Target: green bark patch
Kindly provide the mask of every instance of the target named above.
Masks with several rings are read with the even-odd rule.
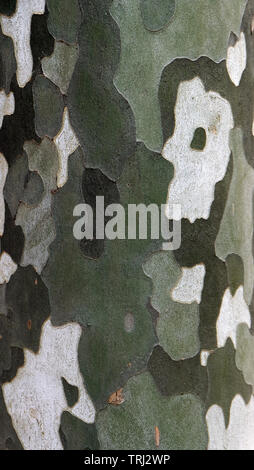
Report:
[[[175,0],[140,0],[140,6],[142,18],[145,26],[148,30],[153,31],[158,31],[167,25],[173,15],[175,11]]]
[[[18,155],[22,155],[25,141],[34,140],[38,143],[40,140],[35,131],[35,127],[34,119],[35,115],[32,90],[32,82],[29,82],[23,89],[19,87],[16,80],[16,76],[14,76],[11,85],[11,90],[14,94],[15,98],[15,113],[5,118],[0,132],[0,150],[4,155],[9,165],[11,165],[15,160]]]
[[[100,170],[86,169],[83,174],[82,183],[82,191],[85,202],[91,206],[93,210],[93,221],[94,225],[93,230],[93,240],[85,239],[81,240],[80,245],[80,249],[85,256],[92,259],[96,259],[100,257],[104,250],[104,240],[98,239],[96,237],[96,196],[103,196],[105,207],[111,204],[118,203],[120,198],[118,189],[116,183],[107,178]],[[105,227],[110,218],[105,216],[104,228]]]
[[[154,349],[148,363],[148,369],[152,376],[161,394],[165,396],[172,396],[189,393],[199,397],[204,402],[205,402],[208,390],[208,383],[207,368],[200,365],[200,357],[198,354],[193,358],[180,361],[175,361],[170,358],[160,346],[154,347]]]
[[[129,450],[133,449],[140,450],[148,449],[151,450],[184,450],[205,449],[207,444],[207,432],[202,405],[199,399],[190,394],[168,398],[161,395],[155,385],[149,373],[144,374],[131,378],[124,389],[124,402],[118,406],[114,406],[110,405],[98,414],[97,423],[97,428],[102,450],[116,450],[120,449]],[[156,447],[156,426],[159,432],[159,446],[158,439]]]
[[[58,86],[63,94],[67,94],[68,89],[69,85],[78,57],[78,47],[65,44],[65,43],[56,41],[53,54],[49,57],[44,58],[42,61],[42,67],[44,75],[49,79],[56,85]]]
[[[38,173],[34,171],[33,172],[29,172],[26,179],[26,183],[23,196],[22,197],[22,201],[26,204],[30,205],[31,206],[35,206],[39,204],[42,198],[44,191],[44,187],[42,179]]]
[[[9,310],[9,316],[11,327],[11,345],[29,349],[36,353],[39,349],[41,328],[43,323],[50,316],[50,308],[47,288],[41,279],[33,268],[30,266],[26,268],[19,267],[16,272],[11,278],[6,288],[6,303]]]
[[[236,365],[239,370],[242,371],[246,383],[252,385],[254,388],[254,336],[252,336],[246,324],[239,324],[237,330],[237,337],[236,360]]]
[[[23,151],[23,154],[15,159],[13,163],[10,167],[8,172],[4,189],[4,196],[13,217],[15,217],[19,203],[24,193],[25,186],[25,182],[29,171],[27,155]],[[15,188],[15,191],[12,189]]]
[[[51,138],[54,138],[61,128],[64,105],[62,96],[58,88],[49,80],[42,75],[38,75],[33,84],[33,92],[35,115],[35,127],[37,135],[41,138],[47,136]]]
[[[13,346],[15,347],[11,347],[11,366],[7,368],[9,369],[4,369],[2,374],[0,377],[0,383],[3,384],[12,381],[15,377],[18,371],[18,369],[24,365],[24,354],[23,349]],[[6,356],[6,351],[4,353]]]
[[[225,426],[227,427],[229,423],[231,403],[236,394],[240,394],[243,398],[246,404],[249,402],[252,392],[252,387],[246,384],[243,377],[243,374],[237,369],[235,359],[235,351],[231,339],[228,339],[226,343],[225,347],[218,349],[208,357],[208,362],[209,392],[207,402],[207,406],[208,408],[214,404],[216,404],[222,408],[225,421]]]
[[[43,195],[44,189],[43,181],[38,173],[34,171],[29,171],[28,160],[26,153],[24,151],[22,155],[16,158],[16,159],[9,169],[4,190],[5,199],[8,204],[12,216],[14,219],[18,208],[20,201],[31,206],[34,205],[38,205]],[[14,187],[16,191],[12,191]]]
[[[78,387],[75,386],[70,384],[66,381],[64,377],[61,378],[67,403],[69,407],[73,407],[77,402],[79,398],[79,392]]]
[[[234,296],[239,286],[244,284],[244,267],[243,262],[241,257],[233,253],[229,255],[228,255],[226,259],[226,263],[228,280],[228,284],[230,287],[230,291],[232,296]]]
[[[13,260],[16,264],[20,263],[24,247],[24,235],[21,227],[15,225],[15,221],[11,214],[11,213],[6,202],[5,207],[5,229],[3,237],[1,239],[1,249],[10,255]]]
[[[200,348],[198,332],[199,322],[199,308],[197,303],[186,304],[172,301],[171,292],[181,277],[181,270],[171,252],[164,251],[153,254],[150,258],[144,265],[144,273],[151,278],[153,282],[153,292],[151,301],[153,308],[159,312],[156,329],[160,344],[165,351],[169,354],[171,358],[177,361],[195,356],[198,352]]]
[[[11,16],[12,15],[15,13],[17,0],[0,0],[0,13],[3,15]]]
[[[190,146],[191,146],[191,149],[198,150],[202,151],[205,147],[206,143],[206,133],[204,129],[200,127],[196,129]]]
[[[16,61],[15,57],[13,44],[12,39],[4,35],[0,26],[0,61],[1,65],[0,70],[0,89],[4,89],[9,95],[11,82],[14,75],[16,71]]]
[[[31,172],[38,172],[43,184],[43,192],[42,197],[38,205],[32,206],[22,203],[19,206],[16,217],[16,225],[21,226],[25,236],[25,245],[21,262],[22,266],[33,265],[40,274],[47,261],[48,257],[48,248],[55,237],[55,225],[51,213],[52,191],[56,190],[56,178],[58,167],[58,155],[56,147],[53,142],[46,138],[38,145],[33,142],[27,142],[24,148],[28,156],[29,168]],[[34,192],[28,194],[28,190],[34,189],[31,184],[27,189],[26,198],[34,196]]]
[[[11,324],[10,319],[8,319],[6,315],[2,314],[0,316],[0,337],[1,335],[0,344],[0,377],[5,369],[6,370],[10,369],[11,365],[11,338],[12,340],[11,333]]]
[[[61,423],[59,431],[60,437],[65,451],[66,450],[95,450],[99,449],[99,444],[95,425],[91,424],[87,424],[70,414],[69,412],[65,411],[62,415],[61,419]]]
[[[0,419],[1,423],[0,432],[0,450],[22,450],[22,446],[15,431],[13,427],[11,418],[8,413],[5,404],[3,394],[0,388]]]
[[[83,0],[84,18],[80,31],[79,40],[79,58],[71,82],[68,93],[68,105],[71,123],[86,156],[86,168],[99,168],[109,179],[116,180],[121,173],[127,158],[132,154],[135,148],[135,126],[132,112],[127,102],[117,90],[112,81],[118,65],[120,54],[120,40],[118,28],[109,13],[110,0],[101,0],[100,4],[87,0]]]
[[[47,6],[49,11],[48,26],[49,31],[55,39],[64,41],[70,44],[77,43],[77,36],[81,21],[81,13],[78,0],[47,0]]]

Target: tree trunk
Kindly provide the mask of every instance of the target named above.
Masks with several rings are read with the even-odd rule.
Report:
[[[253,251],[254,129],[254,0],[0,0],[0,227],[1,245],[0,268],[0,449],[132,450],[215,449],[254,449],[254,338],[252,334],[254,269]]]

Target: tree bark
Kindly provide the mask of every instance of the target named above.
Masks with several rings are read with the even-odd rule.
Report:
[[[254,449],[254,357],[253,308],[254,262],[253,256],[254,126],[254,0],[18,0],[0,1],[0,229],[1,243],[0,268],[0,449],[53,450],[93,450]],[[155,226],[157,208],[173,237],[173,242]],[[134,204],[140,208],[136,237],[132,236],[136,214],[130,216]],[[145,207],[151,212],[146,221]]]

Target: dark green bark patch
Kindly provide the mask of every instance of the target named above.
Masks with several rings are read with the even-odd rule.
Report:
[[[0,389],[0,420],[1,424],[0,429],[0,450],[22,450],[22,446],[13,427],[11,418],[8,413],[5,404],[1,387]]]
[[[65,411],[62,415],[61,419],[61,423],[59,431],[60,437],[65,451],[66,450],[95,450],[99,449],[99,445],[96,428],[94,424],[87,424],[70,414],[69,412]]]
[[[102,0],[98,3],[90,0],[83,0],[84,18],[80,31],[79,38],[80,54],[70,85],[68,93],[68,105],[72,125],[83,149],[86,159],[86,167],[91,168],[99,168],[109,179],[116,180],[120,175],[126,160],[133,152],[135,148],[135,127],[133,115],[130,106],[114,86],[113,79],[120,59],[120,40],[118,27],[112,18],[108,10],[111,2],[107,0]]]
[[[16,272],[11,278],[6,289],[6,301],[9,311],[9,315],[12,327],[11,330],[12,344],[18,347],[31,349],[34,352],[38,352],[40,341],[41,328],[44,322],[50,316],[50,308],[47,288],[41,279],[33,268],[30,266],[26,268],[19,267]]]
[[[15,13],[17,0],[0,0],[0,14],[10,16],[14,14]]]
[[[230,338],[228,338],[225,346],[216,350],[214,353],[209,356],[208,361],[209,393],[207,403],[208,408],[214,404],[216,404],[222,408],[224,414],[225,426],[227,427],[229,423],[231,403],[236,394],[240,394],[243,398],[246,404],[249,402],[252,392],[252,387],[245,383],[242,372],[237,369],[235,359],[235,352],[233,344]]]
[[[14,51],[13,43],[12,39],[4,35],[0,25],[0,89],[4,88],[7,94],[8,94],[10,90],[10,86],[12,78],[16,71],[16,61]]]
[[[49,31],[55,39],[64,41],[70,44],[77,42],[77,36],[81,21],[81,13],[78,0],[47,0],[47,4],[49,12],[48,27]]]
[[[79,394],[78,387],[72,385],[67,382],[63,376],[62,378],[61,378],[67,403],[69,407],[73,407],[77,402],[79,398]]]
[[[91,206],[93,210],[93,234],[94,238],[91,240],[84,238],[80,243],[80,249],[85,256],[92,259],[98,259],[102,254],[104,250],[104,240],[100,240],[96,238],[96,196],[103,196],[105,207],[111,204],[119,202],[119,192],[116,183],[107,178],[100,170],[86,169],[83,174],[82,183],[82,190],[85,202]],[[104,227],[109,219],[109,217],[105,217],[105,220]]]
[[[205,147],[206,143],[206,133],[204,129],[200,127],[196,129],[190,146],[191,146],[191,149],[202,151]]]
[[[25,238],[21,227],[15,225],[15,220],[12,216],[7,203],[5,203],[5,228],[4,233],[1,239],[1,247],[2,251],[6,251],[10,255],[14,262],[18,264],[21,259],[23,251]]]
[[[200,354],[196,355],[194,358],[177,361],[172,360],[164,351],[160,346],[154,347],[154,349],[148,363],[148,369],[161,393],[166,396],[171,396],[189,393],[200,397],[202,401],[206,400],[208,389],[208,382],[207,369],[200,364]]]

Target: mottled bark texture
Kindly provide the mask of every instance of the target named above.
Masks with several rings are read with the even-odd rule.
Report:
[[[253,334],[254,278],[253,242],[254,140],[254,0],[0,0],[0,307],[0,449],[254,449],[254,338]],[[120,203],[126,210],[129,204],[166,204],[167,219],[172,220],[171,203],[181,204],[182,212],[182,239],[180,247],[174,251],[163,250],[162,239],[76,240],[73,235],[73,208],[84,202],[95,208],[97,196],[104,196],[106,205]]]

